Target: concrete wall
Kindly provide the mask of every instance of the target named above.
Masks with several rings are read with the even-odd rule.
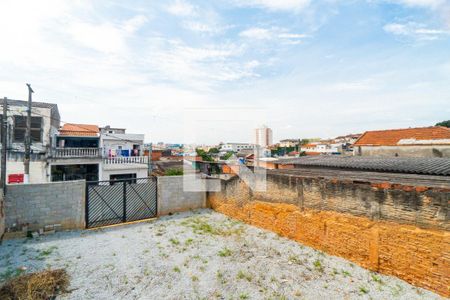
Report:
[[[385,184],[358,183],[276,174],[268,174],[267,193],[253,192],[237,178],[222,182],[222,192],[208,193],[208,203],[217,211],[250,224],[270,230],[331,254],[343,257],[371,270],[399,277],[411,283],[434,291],[443,295],[450,296],[450,278],[447,273],[450,268],[450,258],[448,250],[450,245],[450,235],[449,208],[450,190]]]
[[[100,180],[110,180],[110,175],[125,174],[136,174],[136,178],[146,178],[148,175],[148,170],[146,165],[135,165],[135,167],[133,167],[133,165],[122,164],[112,165],[108,165],[102,164],[100,172]],[[115,169],[111,169],[111,167],[115,167]]]
[[[50,177],[48,173],[48,167],[46,161],[30,161],[30,174],[29,178],[31,183],[45,183],[50,181]],[[24,174],[24,165],[23,161],[7,161],[7,176],[11,174]]]
[[[354,154],[361,156],[371,156],[394,157],[397,155],[399,157],[445,157],[450,158],[450,145],[413,146],[409,145],[403,146],[354,146]]]
[[[6,228],[7,231],[18,231],[22,230],[22,226],[28,225],[29,230],[36,230],[46,225],[60,224],[63,229],[85,228],[85,181],[80,181],[58,182],[39,184],[28,184],[8,185],[5,202]]]
[[[158,197],[158,215],[165,215],[171,213],[206,207],[206,192],[185,192],[183,189],[183,176],[160,176],[157,183]]]

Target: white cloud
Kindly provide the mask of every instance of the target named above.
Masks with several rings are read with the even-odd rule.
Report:
[[[232,27],[231,25],[221,25],[217,23],[213,22],[208,23],[195,21],[185,21],[187,22],[183,22],[183,27],[194,32],[210,34],[210,35],[219,34],[223,33],[224,32]]]
[[[125,22],[124,23],[123,27],[125,31],[132,33],[136,32],[138,30],[142,27],[148,22],[148,18],[146,16],[142,15],[135,15],[137,16],[133,17]]]
[[[187,16],[193,16],[197,14],[196,9],[193,5],[186,1],[182,0],[176,0],[171,4],[167,7],[167,11],[173,15],[186,17]]]
[[[429,29],[423,24],[412,22],[402,24],[398,23],[393,23],[387,24],[382,28],[387,32],[395,35],[402,36],[412,38],[419,40],[435,40],[450,35],[450,31],[439,29]]]
[[[265,8],[270,10],[279,11],[293,11],[297,12],[302,10],[310,4],[311,0],[236,0],[235,3],[241,6],[251,6]]]
[[[309,36],[305,34],[291,33],[286,30],[288,29],[275,27],[269,29],[257,27],[253,27],[240,32],[239,36],[244,38],[256,40],[276,40],[288,44],[296,44],[300,43],[302,39],[303,39]]]
[[[248,29],[243,31],[239,34],[242,38],[243,37],[254,39],[268,39],[272,38],[272,33],[270,30],[262,28],[250,28]]]
[[[68,31],[76,42],[85,47],[90,48],[105,53],[116,53],[126,51],[126,43],[124,39],[124,32],[119,28],[110,23],[98,24],[93,24],[85,22],[75,22],[68,27]]]
[[[394,2],[405,5],[409,6],[426,7],[431,8],[435,8],[445,3],[447,1],[445,0],[394,0]]]
[[[447,28],[450,29],[450,0],[389,0],[392,2],[411,7],[418,7],[427,9],[434,13],[436,16],[441,18]]]
[[[192,47],[179,40],[153,39],[149,44],[148,56],[144,63],[161,79],[173,82],[177,82],[185,86],[189,86],[196,89],[207,90],[221,82],[231,81],[256,76],[254,69],[259,65],[254,62],[247,63],[240,60],[245,51],[244,47],[231,44],[216,44],[206,45],[202,47]]]

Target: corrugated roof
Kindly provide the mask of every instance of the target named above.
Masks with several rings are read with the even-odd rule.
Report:
[[[397,129],[373,131],[367,131],[356,141],[354,145],[359,146],[367,145],[378,146],[416,145],[419,144],[421,145],[428,144],[450,144],[450,128],[438,126],[433,127],[413,128],[401,129]]]
[[[63,125],[63,126],[59,131],[60,136],[86,136],[97,137],[99,133],[99,128],[97,125],[85,124],[81,124],[67,123]]]
[[[336,156],[330,156],[320,155],[322,156],[303,157],[292,159],[282,159],[278,160],[278,164],[292,164],[302,166],[320,167],[346,169],[401,173],[416,174],[443,175],[450,176],[450,158],[417,158],[395,157],[372,157],[350,156],[346,157]]]

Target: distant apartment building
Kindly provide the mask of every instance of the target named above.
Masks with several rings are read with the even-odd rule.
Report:
[[[255,144],[261,147],[265,148],[273,144],[272,129],[268,128],[268,127],[264,125],[259,128],[255,128]]]
[[[362,134],[350,134],[343,136],[339,136],[334,139],[334,140],[336,143],[347,144],[353,144],[360,138]]]
[[[354,155],[360,156],[405,157],[450,157],[450,128],[444,127],[437,126],[433,127],[397,129],[373,131],[367,131],[354,143],[353,147]]]
[[[239,152],[243,150],[252,150],[254,149],[254,145],[253,144],[245,143],[225,143],[221,145],[220,151],[225,152]]]
[[[279,147],[295,147],[299,145],[300,143],[300,139],[284,139],[279,141]]]
[[[311,143],[309,144],[305,144],[300,147],[300,151],[305,153],[307,155],[317,155],[326,154],[331,155],[338,154],[342,153],[342,145],[338,143],[339,144],[319,143]]]

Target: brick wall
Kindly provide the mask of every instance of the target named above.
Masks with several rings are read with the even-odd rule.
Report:
[[[220,212],[253,225],[270,230],[331,254],[343,257],[369,269],[401,278],[411,283],[434,291],[446,296],[450,296],[450,279],[448,272],[450,265],[449,199],[450,195],[448,190],[406,187],[397,185],[343,182],[336,180],[330,180],[273,174],[268,175],[268,191],[264,193],[251,192],[246,185],[236,178],[222,182],[222,192],[208,193],[208,201],[212,208]]]
[[[158,215],[165,215],[171,213],[206,207],[206,192],[188,192],[183,190],[183,176],[159,176],[157,185],[158,195]]]
[[[5,201],[6,227],[7,231],[17,231],[22,229],[22,226],[28,224],[29,230],[36,230],[46,225],[61,224],[62,229],[85,228],[85,181],[71,181],[69,182],[58,182],[39,184],[29,184],[9,185]]]

